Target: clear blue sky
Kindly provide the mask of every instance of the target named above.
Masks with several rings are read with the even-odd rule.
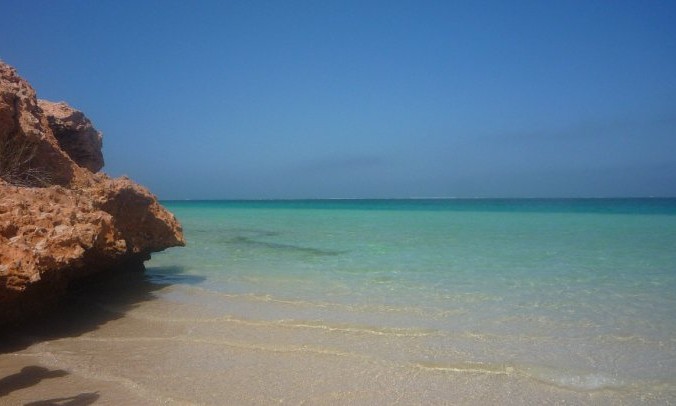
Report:
[[[104,134],[105,171],[114,176],[126,174],[149,187],[161,198],[281,198],[449,196],[472,197],[676,196],[676,1],[237,1],[30,1],[0,0],[1,25],[0,58],[14,66],[33,84],[41,98],[66,101],[85,112]]]

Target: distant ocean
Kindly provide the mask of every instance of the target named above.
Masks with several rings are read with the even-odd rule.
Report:
[[[316,351],[355,353],[384,362],[393,376],[407,369],[475,375],[512,375],[565,390],[581,392],[608,390],[623,394],[662,393],[670,396],[676,393],[676,199],[435,199],[425,200],[168,201],[164,203],[183,223],[189,246],[154,255],[148,266],[150,277],[174,283],[174,288],[162,294],[164,299],[201,308],[212,317],[284,328],[284,338],[304,342],[302,336],[320,330],[324,334],[311,340]],[[277,335],[256,339],[266,346],[275,347]]]

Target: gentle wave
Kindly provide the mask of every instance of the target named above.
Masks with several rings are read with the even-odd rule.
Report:
[[[468,339],[480,343],[519,342],[560,343],[561,337],[555,334],[547,335],[496,333],[457,330],[453,332],[430,328],[408,327],[386,327],[371,325],[347,323],[333,323],[320,319],[311,320],[295,319],[275,319],[271,320],[242,318],[232,315],[225,315],[214,317],[183,317],[157,316],[149,313],[136,310],[128,310],[109,305],[99,304],[97,306],[108,312],[114,313],[140,320],[167,323],[187,323],[192,324],[215,323],[233,323],[251,326],[326,330],[324,331],[399,337],[435,337],[449,339]],[[614,334],[599,334],[595,336],[565,337],[566,342],[610,344],[611,343],[632,343],[657,347],[664,349],[668,346],[676,346],[676,338],[672,337],[665,340],[652,339],[644,336],[622,336]]]
[[[626,388],[630,386],[621,380],[598,372],[592,373],[574,372],[538,366],[527,366],[474,362],[443,363],[435,362],[421,361],[412,364],[416,367],[429,370],[464,373],[471,373],[495,375],[522,376],[547,384],[566,389],[589,391]]]
[[[156,316],[149,314],[136,311],[124,311],[113,306],[105,305],[98,306],[109,312],[118,313],[138,320],[171,323],[188,323],[192,324],[211,323],[234,323],[251,326],[292,328],[301,329],[316,329],[330,331],[361,334],[403,337],[423,337],[441,335],[440,331],[433,329],[382,327],[352,324],[328,323],[322,320],[294,320],[290,319],[276,320],[257,320],[240,318],[228,315],[216,317],[209,317],[205,318]]]
[[[578,391],[590,392],[602,390],[629,391],[646,392],[644,391],[671,392],[676,391],[676,382],[657,380],[635,380],[629,381],[600,372],[579,371],[560,369],[543,366],[480,362],[441,362],[420,361],[412,363],[412,367],[433,371],[494,375],[501,375],[517,377],[522,377],[559,388]]]
[[[365,313],[369,312],[380,313],[410,314],[418,316],[423,316],[433,318],[443,318],[453,316],[459,316],[468,312],[464,309],[445,309],[429,307],[411,306],[396,306],[384,304],[348,304],[333,302],[281,298],[270,294],[242,293],[228,293],[198,286],[180,285],[176,285],[171,287],[174,291],[183,290],[183,291],[219,297],[224,299],[248,302],[270,303],[317,309],[336,309],[351,312]]]
[[[468,373],[475,373],[497,375],[508,375],[514,373],[514,368],[503,364],[496,364],[473,362],[446,363],[426,361],[418,361],[411,364],[416,367],[427,370]]]
[[[94,337],[84,336],[75,338],[72,340],[86,342],[122,343],[139,342],[163,342],[217,345],[252,351],[261,351],[277,353],[310,353],[318,355],[324,355],[344,357],[351,357],[368,359],[369,357],[360,354],[309,346],[305,345],[297,346],[288,345],[284,346],[252,344],[247,342],[233,341],[214,338],[206,338],[183,336],[159,337],[146,336],[128,337]]]

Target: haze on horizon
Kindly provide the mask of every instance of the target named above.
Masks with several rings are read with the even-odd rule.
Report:
[[[164,199],[247,198],[544,197],[676,196],[676,1],[517,1],[428,1],[251,2],[117,1],[0,1],[4,36],[0,44],[0,58],[14,67],[37,89],[39,98],[63,100],[84,111],[104,134],[105,171],[115,177],[126,173]]]

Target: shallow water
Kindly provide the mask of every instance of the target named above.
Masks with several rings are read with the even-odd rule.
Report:
[[[183,223],[189,246],[154,255],[147,268],[150,281],[164,286],[152,293],[152,299],[129,306],[97,299],[95,305],[118,318],[84,334],[39,343],[22,352],[46,365],[117,383],[147,401],[208,404],[337,403],[467,404],[545,402],[620,404],[676,402],[676,199],[591,200],[458,200],[215,202],[165,202]]]

